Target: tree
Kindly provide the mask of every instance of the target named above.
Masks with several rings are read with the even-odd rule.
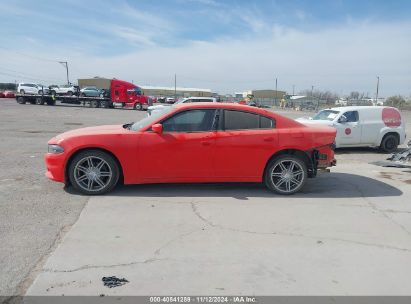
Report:
[[[359,100],[360,93],[356,91],[352,91],[350,94],[350,99],[353,100]]]
[[[394,95],[396,96],[391,96],[386,99],[385,104],[385,105],[390,106],[396,107],[398,108],[402,107],[405,103],[406,102],[404,98],[400,95]]]

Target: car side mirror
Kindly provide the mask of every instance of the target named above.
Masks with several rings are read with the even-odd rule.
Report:
[[[163,128],[162,124],[153,124],[151,128],[153,132],[158,134],[162,134],[163,130]]]
[[[338,120],[339,123],[346,123],[348,120],[346,116],[344,115],[342,115]]]

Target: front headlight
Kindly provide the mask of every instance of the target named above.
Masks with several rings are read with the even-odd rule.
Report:
[[[49,144],[48,147],[48,153],[57,154],[62,153],[64,152],[64,148],[61,147],[61,146],[53,144]]]

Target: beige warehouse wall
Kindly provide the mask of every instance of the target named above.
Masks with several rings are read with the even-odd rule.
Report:
[[[174,90],[154,89],[146,89],[142,88],[144,95],[153,96],[174,96]],[[205,97],[209,97],[212,95],[211,92],[201,91],[191,91],[177,90],[176,92],[178,96],[188,96]]]

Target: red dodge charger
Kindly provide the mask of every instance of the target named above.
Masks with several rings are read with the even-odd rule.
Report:
[[[48,152],[45,156],[47,170],[46,176],[55,181],[72,184],[74,188],[85,194],[101,194],[109,192],[120,182],[127,184],[164,183],[247,182],[264,182],[269,189],[280,194],[291,194],[301,190],[307,178],[316,176],[317,170],[335,165],[333,146],[336,134],[335,129],[330,127],[307,127],[295,121],[266,110],[237,104],[203,103],[192,103],[166,107],[135,123],[84,128],[71,131],[58,135],[48,142]]]

